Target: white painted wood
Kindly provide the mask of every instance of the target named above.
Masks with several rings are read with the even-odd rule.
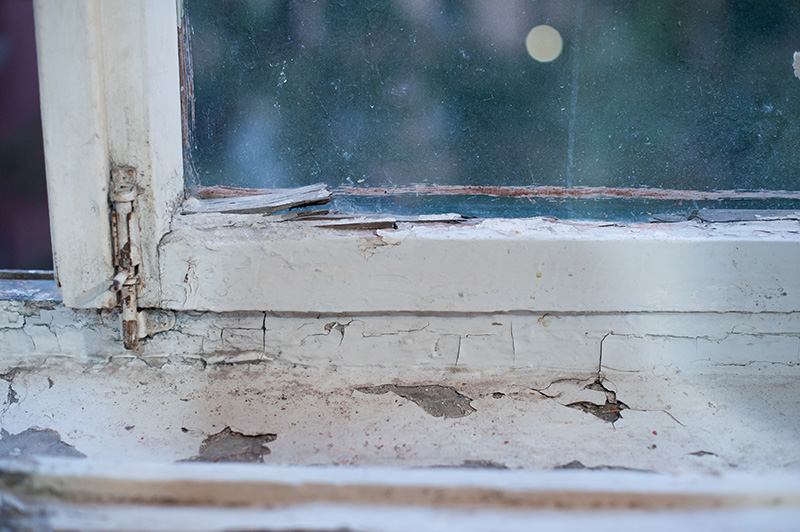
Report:
[[[519,315],[460,317],[390,316],[272,317],[261,313],[146,313],[153,334],[134,352],[122,350],[115,311],[75,311],[51,302],[0,301],[0,392],[5,453],[25,459],[1,464],[0,508],[9,489],[26,502],[19,515],[46,516],[53,530],[129,530],[132,516],[140,530],[228,530],[243,506],[272,509],[246,522],[256,530],[281,521],[288,527],[315,528],[317,521],[297,519],[311,505],[327,505],[326,517],[362,515],[366,507],[385,516],[389,505],[403,518],[402,507],[448,512],[448,520],[464,513],[491,512],[497,520],[535,509],[540,517],[560,507],[582,515],[600,508],[631,520],[632,530],[641,530],[642,507],[696,524],[698,514],[723,506],[725,514],[757,511],[760,518],[776,520],[775,510],[790,511],[793,526],[800,503],[799,393],[800,387],[800,313],[679,313]],[[245,435],[275,434],[256,465],[174,463],[201,454],[202,442],[226,428]],[[473,412],[464,417],[438,418],[420,403],[392,392],[377,396],[363,390],[384,384],[441,386],[468,398]],[[88,457],[74,462],[36,461],[29,454],[65,450],[64,444],[38,447],[12,438],[43,430]],[[570,405],[579,400],[601,405],[609,396],[592,385],[598,380],[627,406],[613,425]],[[551,471],[577,462],[595,471]],[[453,470],[459,467],[506,467],[511,471]]]
[[[774,532],[794,532],[800,519],[800,509],[786,507],[731,509],[722,512],[715,510],[667,510],[654,512],[598,510],[576,512],[569,509],[555,511],[521,510],[438,510],[426,508],[396,507],[373,508],[364,506],[315,504],[273,509],[124,506],[84,506],[64,504],[48,504],[43,507],[34,506],[30,510],[46,512],[48,525],[55,530],[80,530],[84,532],[129,532],[131,523],[136,523],[138,532],[210,532],[284,530],[368,530],[372,532],[439,532],[456,530],[460,532],[482,532],[500,530],[507,532],[529,532],[533,530],[546,530],[550,532],[571,532],[583,530],[612,530],[616,532],[673,532],[677,530],[701,530],[705,532],[751,532],[755,530]]]
[[[32,461],[1,461],[0,472],[14,476],[14,491],[27,495],[57,495],[76,502],[111,504],[149,504],[266,507],[284,507],[305,504],[346,504],[374,506],[414,506],[431,508],[558,509],[588,510],[597,509],[687,510],[780,507],[795,508],[800,506],[800,478],[795,474],[764,476],[730,473],[716,477],[696,475],[675,476],[653,475],[622,471],[500,471],[473,469],[418,469],[323,467],[275,467],[238,464],[169,464],[144,462],[125,464],[40,457]]]
[[[694,529],[718,531],[795,530],[800,510],[800,482],[796,474],[726,474],[719,476],[688,475],[680,477],[616,471],[565,471],[549,472],[446,469],[405,470],[394,468],[271,467],[262,465],[133,463],[125,466],[117,463],[42,458],[34,461],[0,464],[0,468],[13,483],[3,499],[13,528],[98,531],[127,531],[133,528],[144,531],[303,530],[374,530],[383,532],[460,530],[471,532],[499,529],[517,531],[540,529],[567,531],[598,528],[624,531]]]
[[[367,313],[630,312],[787,312],[799,309],[800,277],[796,275],[796,264],[800,263],[800,238],[797,221],[753,222],[730,224],[637,224],[621,227],[607,227],[594,223],[542,220],[489,220],[468,224],[400,225],[399,230],[353,231],[315,228],[304,222],[277,224],[251,217],[201,216],[176,218],[172,232],[163,240],[160,251],[165,307],[177,310]]]
[[[99,4],[102,33],[104,79],[106,96],[108,143],[108,157],[115,165],[136,167],[138,195],[133,206],[139,226],[142,263],[139,269],[139,305],[145,307],[158,305],[160,287],[157,253],[158,242],[168,232],[170,219],[183,197],[183,167],[178,60],[177,12],[175,3],[162,0],[127,1],[123,0],[103,0]]]
[[[35,10],[41,101],[50,215],[55,269],[65,302],[72,307],[109,307],[115,304],[117,297],[106,289],[114,272],[108,204],[109,159],[107,152],[108,138],[100,25],[99,0],[35,0]]]
[[[136,167],[139,196],[134,206],[142,239],[143,262],[140,269],[142,305],[157,304],[160,285],[158,280],[157,243],[167,231],[172,212],[183,196],[180,103],[177,45],[177,19],[175,3],[152,0],[141,2],[36,0],[36,17],[42,106],[55,265],[66,305],[82,308],[111,307],[117,302],[115,294],[107,290],[113,274],[108,196],[110,164]]]
[[[481,315],[468,317],[363,315],[337,316],[326,315],[277,317],[258,312],[214,314],[147,310],[140,313],[141,344],[132,355],[160,366],[166,361],[198,361],[205,365],[270,363],[275,361],[318,367],[431,368],[445,370],[478,368],[500,370],[529,369],[587,375],[597,372],[603,344],[602,370],[610,372],[657,373],[680,371],[683,375],[733,371],[743,368],[763,374],[796,374],[800,369],[800,313],[680,313],[660,312],[626,313]],[[0,301],[0,373],[33,360],[56,356],[83,362],[120,356],[121,344],[118,313],[73,311],[52,302]]]

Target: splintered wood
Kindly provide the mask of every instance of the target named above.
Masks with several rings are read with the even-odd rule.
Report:
[[[261,213],[268,214],[296,207],[324,204],[329,202],[332,194],[325,184],[320,183],[295,189],[277,190],[262,194],[249,196],[203,199],[192,197],[185,202],[182,212],[184,214],[213,213],[227,213],[248,214]]]

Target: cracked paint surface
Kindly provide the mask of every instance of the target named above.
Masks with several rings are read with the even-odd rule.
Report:
[[[593,371],[574,378],[559,377],[560,371],[518,368],[514,370],[422,367],[413,368],[311,367],[273,360],[254,363],[213,365],[174,359],[157,366],[130,357],[89,364],[54,357],[21,367],[11,381],[20,401],[3,405],[0,427],[9,434],[19,434],[37,425],[57,432],[63,442],[91,459],[171,462],[206,455],[225,440],[233,446],[215,459],[268,457],[269,464],[397,466],[408,467],[461,466],[467,462],[501,464],[510,469],[551,469],[575,461],[590,467],[608,466],[669,473],[688,472],[759,471],[783,469],[800,471],[800,419],[800,372],[756,375],[727,370],[708,374],[617,373],[605,369],[603,385],[631,406],[613,425],[567,405],[580,400],[603,404],[605,391],[588,388],[597,378]],[[410,381],[436,384],[461,403],[462,413],[468,404],[474,411],[463,417],[436,417],[405,397],[410,390],[363,384]],[[354,392],[358,388],[377,388],[383,395]],[[205,440],[208,452],[198,451]]]
[[[465,316],[274,315],[268,312],[153,314],[153,331],[134,352],[122,350],[117,312],[74,311],[50,302],[1,302],[0,307],[0,429],[15,435],[40,426],[57,432],[63,442],[92,459],[175,461],[198,455],[200,443],[226,430],[244,435],[278,435],[269,445],[269,462],[277,464],[344,465],[460,466],[468,462],[502,464],[509,468],[550,469],[575,461],[590,467],[611,466],[659,472],[800,469],[800,421],[794,413],[800,411],[800,313],[644,314],[567,314],[563,313]],[[414,405],[409,383],[423,383],[451,391],[456,410],[437,417],[422,408],[437,401],[434,395]],[[603,420],[615,402],[623,417]],[[381,395],[353,393],[359,388],[385,392]],[[591,404],[597,413],[576,407]]]
[[[698,314],[687,313],[547,314],[468,316],[281,316],[264,312],[210,313],[196,312],[178,313],[144,310],[142,322],[147,333],[136,352],[119,352],[119,314],[115,311],[74,311],[52,302],[24,302],[0,301],[0,374],[15,366],[17,360],[60,355],[82,361],[102,361],[112,357],[134,357],[158,366],[171,359],[198,360],[208,364],[248,364],[279,360],[302,364],[332,366],[382,366],[491,367],[561,369],[567,372],[587,372],[598,366],[598,344],[606,346],[602,367],[609,371],[636,372],[706,371],[710,366],[723,370],[743,367],[758,371],[773,371],[800,366],[800,312],[751,314],[747,313]]]

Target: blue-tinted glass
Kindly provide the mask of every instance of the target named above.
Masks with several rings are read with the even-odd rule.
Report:
[[[631,1],[595,0],[336,0],[324,1],[238,0],[186,0],[191,27],[195,115],[191,141],[190,179],[197,184],[270,188],[299,186],[322,181],[332,186],[395,187],[418,183],[445,185],[598,187],[652,187],[699,190],[800,190],[800,160],[796,148],[800,133],[800,82],[792,71],[793,52],[800,47],[800,3],[795,0],[653,0]],[[546,213],[546,201],[440,199],[355,198],[338,201],[355,209],[465,211],[476,205],[480,216],[533,216]],[[601,200],[571,201],[567,215],[597,218],[606,202],[614,217],[630,219],[662,205],[616,205]],[[800,207],[797,197],[755,204],[760,207]]]

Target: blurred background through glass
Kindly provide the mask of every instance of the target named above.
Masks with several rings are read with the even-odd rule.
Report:
[[[800,164],[795,148],[800,134],[800,81],[792,75],[792,53],[800,47],[800,3],[795,0],[694,0],[619,2],[592,0],[358,0],[240,0],[236,1],[186,0],[190,25],[195,106],[188,173],[191,184],[270,188],[301,186],[322,181],[332,186],[401,187],[407,184],[590,187],[653,187],[698,190],[799,190]],[[382,210],[442,210],[428,198],[383,199]],[[606,207],[585,201],[569,205],[576,217],[602,217]],[[526,201],[505,207],[513,216],[542,214],[548,207]],[[798,208],[797,199],[733,203],[745,207]],[[630,216],[628,204],[618,216]]]

